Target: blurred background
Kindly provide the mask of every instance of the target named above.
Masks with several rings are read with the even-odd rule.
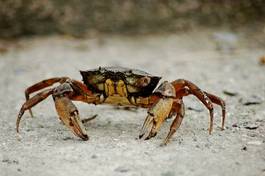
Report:
[[[244,26],[251,26],[251,28],[264,30],[265,12],[265,0],[241,0],[237,1],[231,0],[216,0],[212,1],[208,0],[144,0],[142,1],[132,0],[42,0],[0,0],[0,38],[12,38],[36,35],[64,34],[78,37],[82,37],[97,33],[112,34],[135,34],[158,33],[184,31],[201,27],[208,27],[217,28],[224,27],[235,30]]]

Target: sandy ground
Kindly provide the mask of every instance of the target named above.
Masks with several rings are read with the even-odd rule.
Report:
[[[82,40],[65,37],[52,37],[25,39],[19,42],[0,55],[0,95],[1,99],[0,104],[1,109],[0,116],[0,176],[7,176],[26,175],[30,176],[65,175],[128,175],[132,176],[159,175],[163,176],[186,175],[221,175],[260,176],[265,174],[265,67],[258,64],[258,58],[264,54],[264,46],[251,45],[252,41],[245,40],[246,34],[224,34],[217,31],[197,32],[174,35],[122,37],[112,36]],[[167,133],[172,120],[166,121],[156,138],[146,141],[138,140],[139,131],[146,116],[146,109],[127,110],[110,106],[98,106],[76,103],[83,118],[98,114],[98,118],[84,125],[90,137],[90,141],[83,141],[75,137],[59,122],[51,97],[33,109],[36,118],[30,118],[29,113],[25,113],[21,123],[21,133],[19,137],[15,131],[15,120],[21,105],[24,101],[24,89],[37,81],[56,76],[67,76],[77,79],[81,79],[78,71],[97,67],[100,66],[122,66],[141,69],[156,75],[162,75],[164,80],[173,80],[179,78],[185,78],[195,83],[202,89],[220,96],[227,102],[227,113],[226,130],[220,131],[220,108],[215,105],[215,116],[214,131],[212,135],[208,135],[207,131],[208,123],[208,111],[194,96],[185,97],[186,111],[184,122],[168,146],[164,147],[159,147]],[[235,95],[227,95],[224,91]]]

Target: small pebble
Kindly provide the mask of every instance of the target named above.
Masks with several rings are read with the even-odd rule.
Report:
[[[223,92],[225,95],[232,96],[237,96],[239,94],[237,92],[228,90],[224,90]]]
[[[11,162],[8,160],[10,159],[3,159],[2,162],[7,163]]]
[[[256,134],[249,134],[250,137],[256,137],[258,135]]]
[[[39,123],[38,128],[44,128],[44,126],[40,124]]]
[[[247,106],[252,105],[257,105],[262,103],[263,101],[264,100],[260,97],[256,95],[253,95],[245,99],[240,99],[239,102],[241,102],[243,105]]]
[[[117,167],[114,171],[124,173],[129,171],[129,168],[122,166]]]
[[[247,151],[247,147],[245,145],[244,148],[243,146],[241,150],[246,151]]]
[[[255,124],[250,124],[244,127],[245,128],[250,130],[254,130],[258,128],[259,126]]]
[[[197,112],[202,112],[203,110],[203,109],[191,107],[187,107],[188,110],[191,110]]]
[[[238,127],[238,125],[236,123],[231,126],[233,127]]]
[[[235,162],[236,165],[240,165],[240,163],[239,162]]]
[[[15,164],[19,164],[19,161],[16,160],[4,159],[1,161],[5,163],[12,164],[12,163]]]
[[[94,154],[91,156],[92,159],[96,159],[97,157],[98,156]]]
[[[64,141],[71,140],[73,138],[69,137],[67,137],[63,138]]]

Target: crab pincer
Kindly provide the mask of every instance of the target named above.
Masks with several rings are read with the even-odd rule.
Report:
[[[19,131],[19,125],[22,117],[25,111],[30,110],[31,108],[39,103],[50,95],[52,95],[59,118],[63,123],[66,126],[71,130],[73,134],[79,137],[84,140],[88,140],[89,138],[83,125],[81,119],[80,121],[79,113],[76,107],[71,100],[71,97],[76,94],[71,86],[72,83],[66,82],[64,83],[59,85],[59,86],[45,90],[28,99],[22,106],[18,115],[17,121],[16,124],[16,129],[18,133]],[[51,79],[42,81],[43,82],[51,82],[51,80],[56,80],[54,79]],[[38,83],[32,87],[38,87],[39,83]]]
[[[66,97],[55,97],[55,105],[56,109],[61,121],[71,130],[73,134],[79,137],[84,140],[88,140],[89,138],[81,120],[80,121],[79,113],[77,109],[73,103]]]
[[[173,98],[161,98],[156,104],[149,109],[148,114],[142,127],[139,137],[140,138],[144,137],[145,140],[147,140],[155,136],[157,136],[156,135],[162,124],[168,116],[171,110],[171,108],[173,104]]]
[[[143,138],[143,136],[145,140],[147,140],[155,136],[156,136],[157,132],[160,128],[162,124],[169,115],[171,111],[174,100],[174,98],[176,95],[174,87],[168,82],[166,80],[165,82],[161,84],[155,92],[157,94],[161,96],[161,97],[148,111],[148,115],[144,123],[140,132],[139,138]]]

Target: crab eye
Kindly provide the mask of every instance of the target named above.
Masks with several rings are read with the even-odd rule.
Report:
[[[145,87],[150,83],[151,79],[152,78],[146,76],[144,77],[143,77],[138,80],[136,85],[138,86],[136,87]]]

